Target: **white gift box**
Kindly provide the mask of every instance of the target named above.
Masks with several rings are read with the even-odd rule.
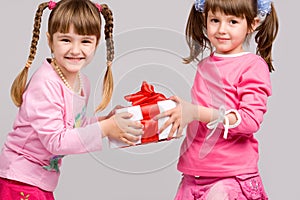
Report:
[[[141,109],[140,105],[136,105],[138,106],[133,106],[120,109],[116,110],[117,113],[128,112],[132,114],[131,120],[136,121],[144,120],[143,119],[142,109]],[[171,109],[175,107],[176,107],[176,103],[174,101],[170,100],[165,100],[161,101],[157,101],[157,105],[160,113]],[[161,133],[158,136],[158,141],[155,142],[157,142],[165,140],[168,138],[168,135],[172,127],[172,123]],[[128,145],[125,143],[119,141],[111,140],[109,142],[110,147],[113,148],[127,147]],[[169,117],[165,117],[160,119],[159,119],[157,123],[158,129],[156,130],[159,130],[162,125],[167,121]],[[142,137],[141,135],[140,138],[136,143],[137,145],[144,144],[141,139]],[[175,131],[174,136],[176,133]],[[149,143],[144,143],[147,144]]]

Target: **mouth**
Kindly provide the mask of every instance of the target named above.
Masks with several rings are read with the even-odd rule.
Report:
[[[219,41],[227,41],[231,39],[228,38],[215,38]]]
[[[72,62],[79,62],[85,58],[81,57],[65,57],[66,59]]]

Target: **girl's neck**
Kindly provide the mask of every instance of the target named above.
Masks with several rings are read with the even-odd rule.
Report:
[[[223,54],[214,52],[213,55],[219,57],[236,57],[240,56],[251,53],[249,52],[243,52],[231,54]]]

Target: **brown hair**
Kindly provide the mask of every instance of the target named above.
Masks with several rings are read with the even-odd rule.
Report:
[[[50,42],[52,41],[53,34],[57,32],[68,33],[70,25],[73,25],[76,32],[81,35],[95,35],[97,39],[97,44],[99,43],[101,32],[101,19],[99,10],[94,3],[89,0],[62,0],[56,4],[49,17],[48,24],[48,30]],[[114,58],[113,26],[113,17],[112,12],[106,4],[101,4],[101,13],[105,20],[104,32],[105,36],[107,53],[107,67],[103,83],[103,98],[96,110],[96,112],[105,109],[111,98],[113,90],[113,78],[111,68],[112,62]],[[40,33],[41,19],[44,11],[49,5],[48,1],[40,4],[35,14],[33,34],[31,43],[30,52],[26,65],[14,81],[11,88],[11,96],[14,103],[19,107],[22,103],[22,95],[25,90],[28,75],[28,71],[35,57]]]
[[[233,15],[238,17],[242,17],[246,19],[249,30],[252,30],[252,25],[255,19],[258,15],[257,8],[257,0],[233,0],[229,1],[221,0],[205,0],[204,12],[200,12],[196,10],[194,4],[190,12],[187,23],[185,32],[186,38],[190,51],[189,57],[183,59],[185,63],[189,63],[197,59],[198,55],[202,53],[207,49],[212,52],[213,48],[209,40],[206,35],[206,24],[208,12],[211,11],[214,13],[220,11],[227,15]],[[269,66],[269,70],[271,73],[274,69],[272,62],[272,46],[278,32],[278,28],[279,28],[277,15],[274,7],[272,2],[271,7],[271,12],[267,15],[265,19],[256,29],[255,42],[257,43],[256,54],[260,55],[266,62]]]

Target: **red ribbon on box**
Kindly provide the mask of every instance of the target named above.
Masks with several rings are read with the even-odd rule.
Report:
[[[167,100],[167,99],[164,95],[160,93],[156,93],[154,90],[154,86],[149,84],[145,81],[143,81],[140,91],[134,94],[131,94],[124,97],[126,100],[132,103],[132,106],[140,105],[143,117],[143,121],[142,119],[141,122],[144,126],[144,133],[141,139],[141,143],[157,142],[159,140],[158,131],[158,121],[151,119],[155,116],[160,113],[157,103],[159,101]]]

